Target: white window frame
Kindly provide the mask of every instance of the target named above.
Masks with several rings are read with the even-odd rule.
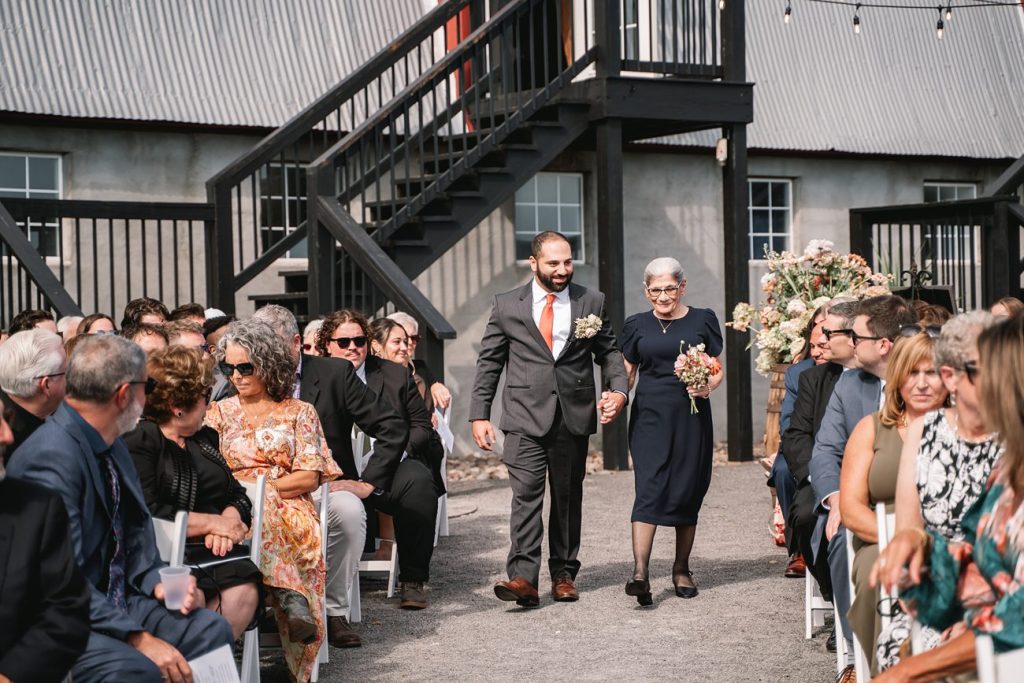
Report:
[[[978,184],[974,182],[964,181],[925,181],[923,184],[923,193],[926,193],[928,189],[935,188],[940,195],[942,189],[953,188],[956,196],[951,200],[939,199],[933,201],[949,201],[965,199],[973,199],[977,198]],[[961,190],[970,190],[969,196],[961,196]],[[924,203],[930,203],[927,198],[923,198]]]
[[[579,235],[579,252],[573,254],[574,261],[578,263],[585,263],[586,256],[585,191],[586,191],[584,174],[580,172],[565,171],[567,172],[539,172],[530,181],[534,181],[540,176],[575,177],[579,183],[579,204],[562,202],[561,191],[561,182],[557,183],[557,194],[555,203],[537,201],[536,184],[534,182],[534,193],[532,201],[527,201],[523,194],[525,185],[518,190],[515,195],[515,201],[514,232],[516,241],[522,236],[535,235],[547,230],[554,230],[573,237]],[[561,216],[562,208],[577,206],[578,210],[579,230],[566,232],[561,229]],[[539,207],[554,207],[558,216],[558,226],[540,226],[538,211]],[[518,219],[521,211],[534,211],[535,228],[532,232],[520,229]],[[517,259],[522,264],[526,259]]]
[[[934,277],[938,278],[941,273],[949,268],[957,269],[962,268],[970,269],[974,273],[973,282],[969,285],[977,291],[981,291],[981,271],[976,262],[974,256],[959,248],[963,242],[955,243],[950,254],[948,241],[939,238],[936,242],[937,253],[932,255],[931,262]],[[954,188],[955,197],[951,199],[937,199],[933,202],[950,201],[977,198],[978,183],[967,181],[924,181],[923,186],[923,193],[932,188],[939,190],[940,195],[942,189]],[[973,238],[973,244],[981,246],[981,232],[979,226],[961,226],[970,227],[971,235],[968,239],[968,244]],[[930,230],[924,228],[921,238],[926,239],[930,237]],[[962,190],[966,196],[960,196]],[[955,306],[961,302],[954,302]],[[925,203],[931,203],[925,199]]]
[[[788,250],[792,248],[793,238],[793,227],[794,203],[793,182],[791,178],[775,177],[748,177],[748,252],[750,261],[764,261],[763,253],[755,255],[754,248],[754,237],[784,237],[786,242],[784,249]],[[782,207],[772,206],[771,189],[768,193],[768,205],[755,207],[752,203],[753,198],[752,183],[782,183],[787,186],[788,206]],[[784,207],[787,212],[786,231],[778,234],[772,230],[771,212]],[[754,211],[769,211],[769,227],[768,232],[754,232]]]
[[[38,195],[43,194],[49,195],[45,198],[63,199],[63,158],[62,154],[9,151],[0,151],[0,156],[22,158],[25,165],[25,187],[20,188],[8,187],[0,187],[0,192],[7,193],[22,193],[21,197],[41,199]],[[56,159],[56,190],[44,189],[46,190],[34,189],[30,186],[29,159]],[[55,231],[54,246],[60,235],[59,230],[60,226],[59,222],[43,223],[34,221],[29,224],[26,234],[31,242],[33,230],[37,232],[42,228],[47,228]],[[39,254],[47,259],[56,258],[59,254],[59,247],[57,253]],[[24,228],[24,222],[19,221],[18,226]],[[31,193],[38,196],[30,197]]]

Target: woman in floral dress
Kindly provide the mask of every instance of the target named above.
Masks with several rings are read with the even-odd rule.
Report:
[[[945,643],[932,650],[905,659],[875,680],[881,682],[938,680],[975,669],[975,636],[990,635],[997,653],[1024,647],[1024,522],[1024,316],[1019,315],[983,332],[978,341],[979,361],[963,364],[967,379],[978,386],[985,426],[996,431],[1004,450],[989,479],[985,493],[963,518],[963,540],[950,540],[940,533],[911,528],[901,532],[892,542],[898,552],[884,554],[877,567],[882,583],[894,587],[904,566],[909,566],[909,586],[900,593],[920,622],[944,631]]]
[[[295,680],[308,681],[326,630],[322,618],[325,565],[322,554],[320,525],[311,494],[325,481],[342,475],[330,454],[315,407],[292,397],[296,376],[296,361],[269,325],[251,320],[232,324],[219,343],[225,355],[220,368],[239,392],[236,396],[211,404],[206,420],[219,434],[222,454],[239,480],[255,480],[260,474],[267,477],[260,567],[274,607],[287,663]]]

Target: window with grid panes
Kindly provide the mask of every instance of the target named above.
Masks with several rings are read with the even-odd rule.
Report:
[[[41,199],[60,199],[62,194],[61,157],[56,155],[31,154],[0,152],[0,197],[11,197]],[[19,227],[27,228],[27,238],[42,256],[58,256],[59,223],[56,217],[50,219],[33,217],[26,226],[24,222],[18,222]]]
[[[515,197],[515,244],[517,260],[529,260],[532,240],[539,233],[550,230],[562,233],[570,242],[575,260],[582,261],[584,257],[583,212],[583,175],[578,173],[538,173],[518,190]]]
[[[792,180],[785,179],[751,178],[748,182],[748,195],[750,259],[757,260],[764,259],[766,250],[778,252],[789,249],[792,235],[791,225],[792,211]]]
[[[295,230],[305,219],[306,207],[304,199],[306,191],[306,175],[303,166],[298,163],[287,162],[262,166],[260,174],[260,222],[261,252],[265,250]],[[307,257],[306,241],[304,240],[288,251],[288,256],[298,258]]]
[[[928,203],[959,200],[966,199],[973,199],[977,197],[977,186],[973,183],[943,182],[924,182],[924,202]]]

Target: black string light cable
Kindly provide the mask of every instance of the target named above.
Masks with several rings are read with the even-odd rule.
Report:
[[[1007,1],[1003,0],[973,0],[958,2],[947,1],[936,5],[912,4],[893,2],[877,2],[849,0],[803,0],[809,2],[850,7],[854,9],[853,22],[853,29],[856,34],[861,34],[861,20],[860,15],[862,9],[889,9],[935,11],[939,14],[936,26],[936,35],[939,40],[944,39],[945,29],[945,23],[951,21],[953,16],[953,10],[1006,7],[1021,7],[1020,0]],[[783,17],[784,23],[789,24],[794,15],[792,7],[793,0],[787,0]],[[720,5],[724,5],[725,0],[720,0]]]

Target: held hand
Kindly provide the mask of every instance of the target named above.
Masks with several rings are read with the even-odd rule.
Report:
[[[872,587],[882,586],[891,593],[898,589],[920,584],[922,571],[926,561],[927,544],[922,530],[907,529],[896,534],[875,562],[868,581]],[[904,575],[904,567],[909,567],[909,575]]]
[[[362,482],[350,480],[336,480],[329,483],[329,490],[332,492],[346,491],[355,495],[361,499],[365,499],[371,495],[375,489],[373,485],[366,482]]]
[[[223,557],[232,549],[234,544],[231,539],[223,536],[212,534],[208,534],[205,538],[205,546],[216,556]]]
[[[835,500],[831,505],[829,512],[825,530],[826,538],[829,542],[836,535],[841,524],[841,518],[839,510],[838,500]],[[835,495],[833,498],[837,498]]]
[[[711,387],[707,386],[702,390],[696,391],[692,389],[688,389],[688,395],[692,398],[709,398],[711,391]]]
[[[489,420],[474,420],[472,423],[472,432],[474,440],[477,446],[485,451],[492,451],[493,445],[496,441],[495,433]]]
[[[237,513],[231,514],[227,512],[229,510],[234,511],[234,507],[228,507],[224,513],[216,517],[210,534],[223,537],[230,540],[234,543],[239,543],[243,541],[248,531],[247,527],[241,520]]]
[[[189,576],[189,583],[181,610],[182,615],[187,615],[193,608],[196,602],[196,595],[198,590],[195,576]],[[160,602],[164,602],[165,598],[165,591],[161,582],[154,587],[153,598]]]
[[[600,421],[601,425],[611,423],[619,414],[626,403],[626,399],[621,393],[612,391],[604,391],[598,405],[598,409],[600,413]]]
[[[449,390],[440,382],[435,382],[430,389],[431,396],[433,400],[434,405],[442,410],[446,410],[451,405],[451,395]]]
[[[144,631],[131,633],[128,638],[128,643],[150,660],[160,669],[163,679],[172,683],[193,683],[192,672],[187,662],[178,650],[166,642]]]

